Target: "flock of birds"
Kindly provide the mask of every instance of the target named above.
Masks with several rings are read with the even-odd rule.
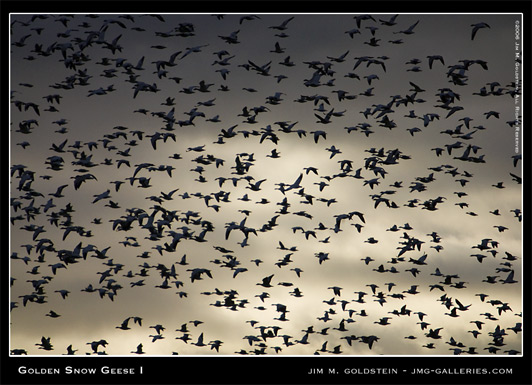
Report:
[[[494,131],[517,127],[520,122],[494,110],[482,110],[482,105],[513,105],[520,92],[519,84],[491,81],[479,90],[469,85],[489,71],[490,62],[477,58],[455,61],[437,54],[399,64],[392,57],[371,55],[372,50],[402,46],[416,53],[409,40],[425,28],[422,15],[412,23],[402,21],[403,15],[350,15],[351,28],[335,38],[346,50],[309,61],[290,50],[291,28],[306,15],[200,15],[187,22],[188,15],[16,15],[12,17],[11,152],[11,354],[110,354],[146,354],[391,354],[414,351],[424,354],[520,354],[520,250],[504,237],[520,233],[522,214],[518,198],[510,210],[494,197],[489,212],[473,211],[479,188],[496,193],[520,188],[521,154],[508,155],[501,173],[479,143]],[[471,244],[457,244],[446,238],[449,228],[417,228],[416,222],[442,212],[456,218],[454,231],[468,233],[467,218],[479,217],[479,227],[492,231]],[[90,312],[105,312],[106,330],[98,328],[99,337],[63,344],[62,332],[79,329]],[[77,108],[113,121],[104,135],[100,130],[76,131]],[[237,48],[260,32],[271,40],[256,42],[266,60],[245,57]],[[463,39],[486,45],[491,26],[478,21]],[[36,78],[40,86],[21,80],[23,68],[48,68],[56,68],[52,75]],[[404,180],[391,179],[416,161],[428,167],[425,175],[400,174]],[[212,74],[180,72],[195,62],[211,62]],[[493,184],[479,185],[469,167],[484,173],[493,166]],[[434,89],[418,82],[416,75],[429,71],[438,80]],[[300,157],[317,162],[298,169],[291,154],[301,143]],[[379,87],[399,68],[398,90]],[[21,330],[19,323],[26,313],[37,321],[33,330]],[[255,79],[258,86],[236,88],[240,77]],[[430,133],[440,144],[430,149],[420,138]],[[380,142],[384,143],[353,154],[351,146]],[[185,310],[200,307],[204,319],[193,319]],[[406,221],[381,226],[398,211]],[[444,197],[435,180],[457,191]],[[265,83],[282,91],[267,93],[256,87]],[[218,338],[224,327],[231,329],[233,340]],[[202,29],[212,32],[210,40],[196,41]],[[354,278],[341,281],[333,265]],[[217,23],[235,27],[231,33],[216,29]],[[401,130],[402,141],[385,139]],[[118,106],[115,93],[130,97]],[[89,109],[102,99],[105,110]],[[113,115],[125,107],[130,110],[129,116]],[[174,312],[163,322],[156,321],[174,307]],[[154,349],[169,340],[166,353]],[[367,57],[350,48],[357,42]],[[518,295],[510,304],[505,290]],[[460,104],[473,99],[476,109]],[[39,336],[31,344],[22,335]],[[306,109],[306,117],[291,112]]]

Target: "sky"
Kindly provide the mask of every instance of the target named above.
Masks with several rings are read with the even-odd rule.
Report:
[[[425,14],[281,14],[47,15],[15,14],[11,15],[10,250],[10,350],[31,355],[63,355],[69,346],[78,354],[131,355],[141,346],[145,355],[234,355],[238,354],[303,355],[323,354],[384,355],[520,354],[522,313],[522,221],[521,163],[520,95],[515,28],[521,16],[510,14],[429,15]],[[50,338],[52,349],[43,349],[42,338]],[[75,177],[88,176],[76,189]],[[106,340],[93,351],[91,342]],[[128,318],[127,331],[118,328]],[[63,300],[59,290],[70,292]],[[84,291],[91,284],[95,292]]]

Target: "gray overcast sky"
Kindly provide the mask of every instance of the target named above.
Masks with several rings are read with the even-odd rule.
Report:
[[[12,278],[11,349],[23,349],[29,354],[64,354],[70,344],[79,354],[94,353],[87,342],[107,340],[97,351],[113,355],[129,355],[142,343],[145,354],[215,355],[215,341],[222,341],[218,354],[332,354],[336,348],[349,355],[454,354],[451,338],[480,354],[489,354],[488,347],[498,348],[497,355],[521,351],[521,257],[522,227],[515,211],[522,208],[521,186],[510,173],[521,177],[519,134],[516,153],[515,94],[515,24],[520,15],[424,15],[420,14],[328,15],[166,15],[11,15],[11,274]],[[142,317],[142,327],[130,320],[126,331],[117,328],[128,317]],[[75,190],[74,177],[88,174],[92,177]],[[40,349],[41,337],[50,337],[53,350]],[[200,280],[191,281],[192,269],[206,269]],[[176,330],[187,322],[190,342],[180,339],[185,333]],[[59,170],[50,169],[51,157],[61,157]],[[159,288],[174,266],[168,289]],[[366,341],[370,335],[379,337],[370,350]],[[272,274],[271,287],[257,286]],[[154,342],[156,324],[165,328]],[[313,132],[322,130],[327,134],[316,141]],[[426,333],[441,328],[438,340]],[[205,346],[193,345],[203,333]],[[51,196],[64,184],[63,196]],[[396,260],[406,242],[411,246]],[[143,263],[147,263],[146,276],[140,276]],[[66,266],[52,273],[54,263]],[[316,255],[329,255],[321,264]],[[116,224],[130,222],[131,230]],[[64,300],[58,290],[70,291]],[[310,327],[325,334],[305,332]],[[188,265],[178,264],[184,254]],[[480,331],[474,321],[485,322]],[[91,284],[97,292],[84,291]],[[123,182],[117,192],[114,181]],[[49,317],[50,309],[61,317]]]

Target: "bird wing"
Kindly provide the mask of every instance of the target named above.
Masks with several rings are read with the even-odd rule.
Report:
[[[471,40],[475,40],[473,39],[475,38],[477,31],[478,33],[479,27],[475,25],[472,30]]]
[[[296,180],[292,185],[295,189],[296,188],[300,187],[300,184],[302,180],[303,176],[303,175],[301,172],[299,176]]]

